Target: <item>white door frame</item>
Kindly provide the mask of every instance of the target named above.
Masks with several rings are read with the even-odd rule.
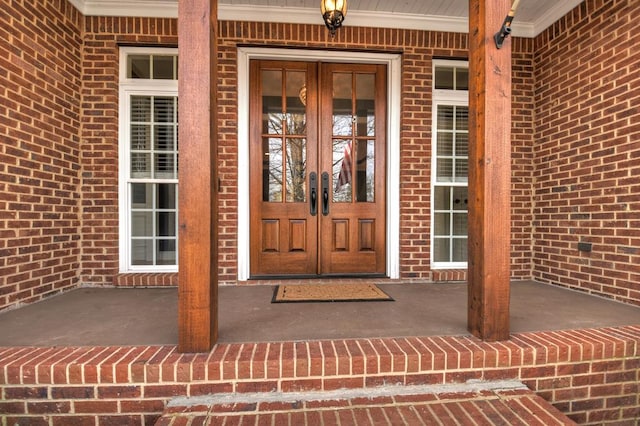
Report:
[[[358,52],[239,47],[237,52],[238,58],[237,68],[238,96],[238,224],[237,228],[238,248],[238,281],[246,281],[250,275],[250,238],[249,189],[249,61],[253,59],[261,59],[295,61],[312,61],[387,64],[387,164],[386,177],[387,181],[386,266],[386,273],[391,278],[399,278],[399,269],[400,255],[399,251],[400,165],[401,54],[393,54]]]

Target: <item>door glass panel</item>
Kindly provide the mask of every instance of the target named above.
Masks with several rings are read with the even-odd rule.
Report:
[[[283,186],[282,182],[283,174],[283,169],[282,140],[279,138],[263,138],[263,152],[264,156],[263,161],[263,201],[274,202],[280,202],[283,198],[282,194]]]
[[[351,136],[352,134],[352,73],[333,73],[333,135],[338,136]]]
[[[352,202],[352,173],[351,142],[348,140],[333,140],[333,169],[332,173],[334,186],[333,197],[333,202]]]
[[[375,136],[375,75],[371,74],[356,74],[356,109],[357,123],[356,134],[359,136]]]
[[[301,138],[288,138],[286,144],[286,202],[306,202],[306,140]]]
[[[285,88],[286,92],[286,109],[287,135],[305,135],[306,131],[306,79],[305,72],[293,71],[287,71],[286,76]]]
[[[375,196],[374,186],[375,178],[375,144],[373,140],[366,141],[357,141],[356,166],[356,175],[357,189],[356,200],[359,202],[374,202]]]
[[[283,129],[282,125],[284,117],[283,113],[282,90],[282,70],[262,70],[262,83],[263,129],[263,134],[282,134]]]

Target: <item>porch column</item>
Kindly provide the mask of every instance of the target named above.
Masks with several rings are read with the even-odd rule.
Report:
[[[469,0],[469,66],[470,70],[469,105],[469,144],[468,297],[468,328],[471,333],[483,340],[490,341],[505,340],[509,338],[510,256],[510,242],[511,130],[511,39],[507,37],[501,49],[497,49],[493,37],[499,30],[505,17],[511,8],[511,0]]]
[[[178,306],[179,335],[178,352],[206,352],[212,348],[218,338],[217,217],[218,210],[217,179],[216,89],[217,75],[216,57],[217,11],[217,0],[178,0],[179,75],[179,270],[179,283]]]

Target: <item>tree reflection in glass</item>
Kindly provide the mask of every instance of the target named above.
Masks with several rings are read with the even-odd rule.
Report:
[[[306,178],[307,174],[306,165],[307,158],[306,133],[306,97],[301,96],[305,93],[306,73],[299,71],[264,70],[262,75],[263,93],[262,97],[263,105],[263,132],[269,136],[264,138],[263,151],[265,157],[263,163],[263,200],[273,202],[306,202]]]

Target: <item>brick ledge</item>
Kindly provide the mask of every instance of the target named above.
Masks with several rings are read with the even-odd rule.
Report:
[[[117,287],[163,287],[178,286],[178,272],[174,273],[122,273],[116,274],[113,278],[113,285]]]

